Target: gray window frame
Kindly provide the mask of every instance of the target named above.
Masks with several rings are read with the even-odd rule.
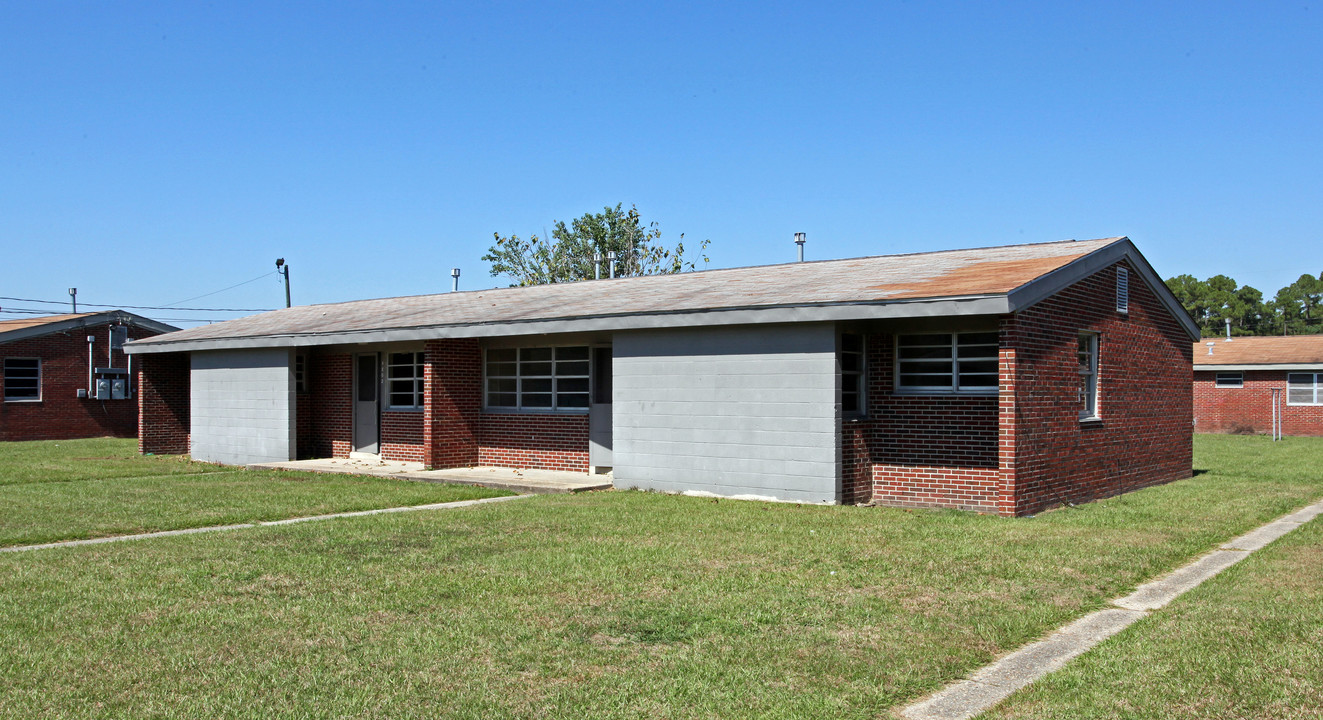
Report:
[[[1224,372],[1216,372],[1214,375],[1214,387],[1222,389],[1239,389],[1244,387],[1244,375],[1243,371],[1226,371]],[[1229,381],[1225,383],[1222,381],[1225,377]],[[1230,379],[1234,377],[1234,382]]]
[[[4,382],[4,393],[3,402],[10,403],[34,403],[41,402],[43,397],[43,378],[44,371],[42,359],[38,357],[6,357],[1,364],[0,373]],[[10,397],[11,383],[9,376],[9,365],[11,361],[35,361],[37,371],[36,382],[36,397]]]
[[[295,388],[296,395],[302,395],[307,394],[306,374],[307,366],[307,356],[304,354],[296,354],[294,370]]]
[[[842,417],[850,419],[866,417],[868,404],[867,386],[868,348],[867,335],[860,333],[841,333],[838,342],[837,365],[841,380],[841,407]],[[844,359],[846,355],[856,355],[858,359],[855,370],[846,370]],[[858,338],[859,347],[857,351],[845,349],[845,337]],[[857,407],[852,410],[845,408],[845,398],[848,394],[855,394]],[[846,388],[849,383],[854,385],[853,389]]]
[[[1081,384],[1079,392],[1079,402],[1083,405],[1079,408],[1078,416],[1081,421],[1101,419],[1099,396],[1100,337],[1098,333],[1092,332],[1080,332],[1077,339],[1076,368],[1078,373],[1081,377]],[[1089,361],[1086,368],[1079,361],[1081,353],[1079,349],[1079,342],[1088,339],[1088,347],[1087,351]],[[1084,378],[1088,378],[1086,386]]]
[[[1314,406],[1323,405],[1323,372],[1288,372],[1287,377],[1287,406]],[[1308,386],[1312,396],[1312,402],[1296,402],[1292,400],[1292,391],[1298,389],[1292,386],[1298,384],[1291,379],[1295,377],[1310,377]]]
[[[392,411],[415,411],[424,409],[425,397],[424,383],[426,360],[426,354],[422,351],[398,351],[386,353],[384,368],[384,383],[385,409]],[[394,396],[405,391],[394,391],[393,382],[412,382],[414,388],[409,392],[413,397],[413,405],[394,405]],[[414,367],[414,373],[408,377],[392,377],[391,369],[399,367]],[[395,363],[395,356],[411,355],[411,363]]]
[[[560,345],[538,345],[484,348],[483,355],[482,389],[483,411],[497,413],[561,414],[588,414],[592,401],[592,383],[593,345],[576,343]],[[515,364],[515,375],[493,375],[489,372],[493,364],[490,355],[493,351],[514,351],[514,360],[494,361],[502,365]],[[524,374],[523,369],[524,364],[551,363],[551,374]],[[586,370],[583,374],[558,373],[560,363],[581,363],[585,364]],[[525,405],[525,395],[539,395],[550,394],[550,406]],[[529,380],[545,380],[551,380],[549,391],[525,390],[525,382]],[[550,350],[550,360],[524,360],[525,351]],[[491,380],[514,380],[515,390],[492,391]],[[582,349],[586,352],[583,359],[559,359],[559,352],[571,349]],[[515,396],[516,405],[497,405],[490,402],[493,394]],[[561,406],[561,396],[583,396],[585,402],[584,406]],[[569,380],[584,380],[583,391],[562,388],[562,382]]]
[[[1000,333],[996,330],[972,330],[968,331],[900,333],[893,337],[894,374],[893,383],[894,392],[899,395],[971,395],[984,396],[997,395],[1000,390]],[[941,361],[945,358],[917,359],[901,359],[901,338],[926,337],[945,337],[949,339],[946,345],[938,343],[922,347],[950,347],[950,374],[951,385],[906,386],[901,384],[906,363]],[[993,374],[994,382],[992,386],[960,387],[960,360],[979,362],[993,362],[997,368]],[[995,343],[976,343],[977,346],[992,347],[992,355],[962,358],[958,356],[960,337],[970,335],[995,335],[999,340]],[[989,373],[976,373],[984,376]]]

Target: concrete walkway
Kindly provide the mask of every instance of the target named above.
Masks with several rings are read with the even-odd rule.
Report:
[[[1063,667],[1067,662],[1209,579],[1263,547],[1323,513],[1322,500],[1221,545],[1218,549],[1163,577],[1141,585],[1132,594],[1110,601],[1112,606],[1086,616],[1058,630],[1046,638],[1019,649],[921,701],[900,710],[900,716],[911,720],[964,720],[975,717],[1015,692],[1047,674]]]
[[[401,478],[429,482],[440,482],[476,485],[513,491],[527,494],[568,493],[610,489],[612,484],[610,475],[591,475],[583,473],[527,469],[521,470],[485,466],[425,471],[423,463],[381,460],[377,459],[330,458],[254,464],[249,468],[328,473],[354,474]]]
[[[17,546],[0,548],[0,553],[25,551],[138,540],[225,531],[266,526],[275,526],[332,519],[414,511],[452,509],[484,504],[516,500],[532,496],[526,494],[509,496],[411,506],[405,506],[302,517],[271,521],[261,521],[220,526],[211,526],[128,535],[64,541],[33,545]]]

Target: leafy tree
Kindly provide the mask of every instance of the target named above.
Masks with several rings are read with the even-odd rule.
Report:
[[[1272,304],[1276,312],[1278,327],[1286,333],[1293,335],[1323,333],[1323,279],[1303,273],[1294,283],[1279,290]]]
[[[601,277],[609,277],[608,252],[615,252],[616,277],[677,273],[695,269],[695,263],[684,258],[683,233],[673,250],[661,245],[661,232],[656,222],[644,224],[635,206],[626,211],[618,204],[614,208],[607,206],[599,213],[588,213],[570,222],[556,221],[548,239],[532,235],[526,240],[513,235],[506,237],[494,232],[495,243],[482,258],[491,264],[491,276],[507,276],[513,279],[512,287],[577,281],[595,278],[594,254],[602,256]],[[708,247],[709,241],[704,239],[699,248],[700,254]],[[705,263],[708,257],[699,255]]]
[[[1224,275],[1213,276],[1207,280],[1200,280],[1187,274],[1167,279],[1166,284],[1199,326],[1204,336],[1216,336],[1224,333],[1226,320],[1231,320],[1233,335],[1267,334],[1272,332],[1274,314],[1272,307],[1264,304],[1262,292],[1250,286],[1241,286],[1233,279]]]

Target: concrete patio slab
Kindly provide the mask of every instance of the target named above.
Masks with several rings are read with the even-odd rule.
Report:
[[[359,458],[329,458],[255,464],[247,466],[253,469],[267,469],[309,472],[353,474],[397,478],[428,482],[441,482],[474,485],[509,490],[525,494],[574,493],[612,488],[611,476],[558,471],[528,469],[522,470],[484,466],[430,470],[426,470],[422,463]]]

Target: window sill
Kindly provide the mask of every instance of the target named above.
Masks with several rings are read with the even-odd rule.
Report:
[[[387,407],[383,408],[383,412],[412,413],[420,413],[424,412],[424,408],[420,407]]]
[[[1079,418],[1080,425],[1091,425],[1100,424],[1104,421],[1101,417],[1097,416],[1092,416],[1088,417],[1083,417]]]
[[[2,402],[6,404],[40,404],[43,400],[39,398],[35,399],[6,399]],[[93,399],[92,397],[87,399]]]
[[[974,397],[995,397],[999,395],[1000,389],[998,388],[971,390],[913,389],[906,389],[896,388],[892,394],[896,396],[951,396]]]
[[[589,408],[555,409],[513,408],[488,408],[484,407],[481,413],[492,415],[498,414],[511,415],[566,415],[573,416],[589,414]]]

